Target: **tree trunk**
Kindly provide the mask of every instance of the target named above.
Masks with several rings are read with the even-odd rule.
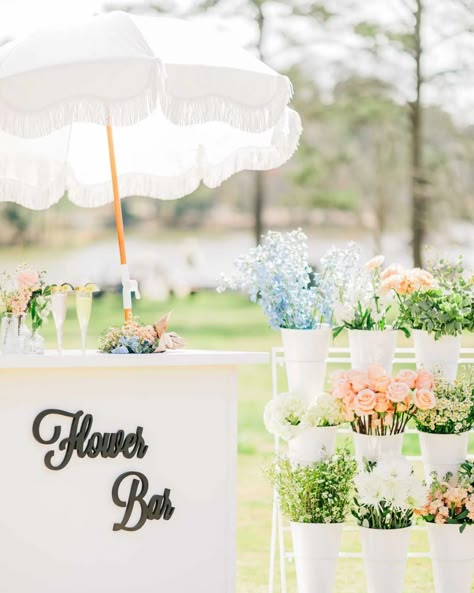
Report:
[[[411,106],[411,181],[412,209],[412,251],[414,266],[422,267],[422,252],[426,236],[426,226],[428,210],[427,195],[427,182],[424,176],[423,165],[423,130],[422,93],[423,78],[421,65],[422,57],[422,49],[421,32],[423,13],[423,0],[416,0],[414,46],[414,55],[416,67],[416,92],[415,99]]]

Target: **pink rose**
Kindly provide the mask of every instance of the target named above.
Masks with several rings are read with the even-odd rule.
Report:
[[[376,395],[372,390],[368,389],[362,389],[355,397],[353,403],[355,412],[359,416],[371,414],[373,413],[374,408],[376,401]]]
[[[376,396],[376,400],[374,408],[376,412],[381,413],[386,413],[390,406],[390,402],[387,397],[383,394],[381,393],[377,393]]]
[[[387,395],[389,399],[393,402],[398,403],[403,401],[410,393],[410,389],[406,383],[396,381],[392,381],[388,387],[387,391]]]
[[[417,376],[415,382],[415,386],[417,389],[424,388],[431,390],[434,388],[434,377],[432,373],[424,369],[420,369],[417,373]]]
[[[387,373],[382,365],[374,364],[370,365],[367,369],[367,374],[370,381],[375,381],[382,378],[386,377]]]
[[[342,399],[352,393],[351,384],[349,380],[345,378],[341,378],[335,383],[331,393],[332,393],[332,396],[338,399]]]
[[[37,272],[33,270],[27,269],[23,269],[17,273],[16,280],[17,285],[19,290],[31,289],[35,289],[39,284],[39,276]]]
[[[389,266],[382,272],[381,276],[382,280],[385,280],[391,276],[395,275],[399,276],[403,274],[404,270],[404,268],[399,264],[393,264]]]
[[[414,402],[417,407],[421,410],[428,410],[434,408],[436,404],[436,398],[432,391],[426,388],[420,388],[415,391],[414,396]]]
[[[410,389],[414,389],[416,381],[417,376],[417,372],[413,370],[409,369],[401,369],[397,375],[395,380],[406,383]]]
[[[372,386],[374,390],[375,391],[383,393],[386,393],[389,385],[392,381],[392,378],[387,375],[374,380]]]
[[[351,370],[347,372],[347,376],[351,383],[353,389],[356,393],[366,388],[369,384],[368,376],[364,373],[356,370]]]

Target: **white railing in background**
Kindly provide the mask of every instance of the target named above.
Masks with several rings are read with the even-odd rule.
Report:
[[[289,527],[285,525],[278,502],[278,498],[274,490],[273,498],[270,556],[269,575],[269,593],[275,593],[275,573],[277,548],[279,553],[280,583],[280,593],[287,593],[286,561],[294,557],[293,553],[285,551],[285,532],[289,531]],[[284,367],[284,355],[283,348],[272,348],[272,395],[275,399],[280,392],[278,382],[278,367]],[[350,365],[349,348],[333,347],[329,350],[328,364]],[[394,366],[402,364],[415,364],[414,348],[397,348],[394,361]],[[462,348],[459,364],[474,364],[474,348]],[[340,552],[339,558],[362,558],[362,554],[358,552]],[[408,558],[430,558],[429,552],[409,552]],[[277,454],[280,449],[280,438],[274,437],[274,450]],[[358,526],[345,525],[344,531],[358,531]],[[339,430],[339,434],[351,434],[350,428],[344,427]],[[408,460],[421,462],[421,456],[408,456]],[[418,434],[415,429],[407,429],[406,434]],[[413,530],[425,530],[424,526],[413,526]]]

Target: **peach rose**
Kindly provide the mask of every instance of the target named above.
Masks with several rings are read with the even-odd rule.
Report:
[[[19,290],[31,289],[32,290],[36,288],[39,284],[39,276],[36,271],[27,269],[23,269],[16,274],[16,280],[17,286]]]
[[[348,371],[347,376],[351,382],[352,388],[356,393],[364,389],[368,386],[369,382],[368,377],[365,373],[355,370],[350,370],[352,371]]]
[[[354,410],[358,416],[367,415],[374,413],[373,412],[376,401],[376,395],[372,390],[368,389],[362,389],[355,397],[353,402]]]
[[[351,422],[355,419],[355,414],[353,410],[345,410],[343,414],[346,421]]]
[[[382,281],[387,279],[391,276],[397,275],[398,276],[402,275],[404,271],[404,268],[399,264],[392,264],[386,268],[381,274]]]
[[[418,389],[425,388],[431,391],[434,387],[434,377],[432,373],[424,369],[421,369],[417,372],[417,376],[415,382],[415,387]]]
[[[392,379],[390,376],[386,375],[386,376],[378,378],[377,380],[373,381],[372,386],[374,390],[375,391],[383,393],[386,393],[389,385],[392,381]]]
[[[387,413],[384,417],[383,421],[385,426],[390,427],[394,424],[393,423],[394,418],[392,413]]]
[[[387,374],[383,366],[381,365],[375,364],[371,364],[367,369],[367,374],[370,381],[375,381],[386,376]]]
[[[364,266],[364,268],[368,271],[372,271],[378,268],[380,268],[383,263],[385,259],[383,255],[377,255],[368,261]]]
[[[410,391],[409,386],[405,383],[396,381],[392,381],[388,387],[387,391],[387,395],[390,400],[396,403],[401,402],[409,395]]]
[[[338,399],[342,399],[346,397],[352,393],[350,380],[342,378],[335,383],[332,392],[333,397]]]
[[[409,369],[401,369],[397,375],[395,380],[406,383],[410,389],[414,389],[416,385],[417,372],[413,370]]]
[[[382,393],[377,393],[376,396],[376,400],[374,408],[376,412],[381,413],[385,413],[389,409],[390,403],[390,402],[386,396]]]
[[[414,402],[417,407],[421,410],[428,410],[434,408],[436,404],[436,398],[432,391],[426,388],[420,388],[415,391],[414,396]]]

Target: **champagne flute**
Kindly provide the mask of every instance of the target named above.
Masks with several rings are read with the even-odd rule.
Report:
[[[63,328],[67,312],[67,300],[68,292],[52,292],[50,297],[52,313],[55,325],[57,337],[58,352],[59,356],[63,354]]]
[[[79,288],[81,289],[76,289],[76,311],[81,333],[81,340],[82,354],[85,355],[86,351],[87,333],[91,314],[92,302],[92,291]]]

